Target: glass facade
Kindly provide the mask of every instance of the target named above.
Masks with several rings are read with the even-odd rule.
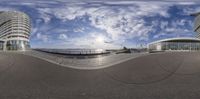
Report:
[[[200,15],[198,15],[200,14],[196,15],[194,22],[194,31],[197,32],[197,37],[200,38]]]
[[[154,43],[149,44],[148,48],[150,52],[151,51],[200,51],[200,38],[199,40],[195,39],[182,39],[184,40],[179,39],[177,40],[166,40]]]
[[[196,43],[197,42],[162,42],[161,46],[162,44],[162,50],[200,50],[200,42]]]
[[[9,40],[11,41],[7,41],[6,46],[7,49],[5,50],[21,50],[28,49],[30,47],[29,42],[21,40]]]
[[[4,41],[0,41],[0,50],[3,50],[4,48]]]

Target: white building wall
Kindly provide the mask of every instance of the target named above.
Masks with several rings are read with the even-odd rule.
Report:
[[[9,48],[13,46],[12,42],[14,39],[17,43],[18,41],[22,42],[22,43],[18,44],[19,45],[15,44],[17,47],[16,51],[17,49],[18,51],[18,46],[19,46],[23,45],[24,47],[23,42],[28,42],[28,43],[25,44],[30,44],[29,43],[29,40],[31,29],[30,19],[29,16],[22,12],[14,11],[4,11],[0,12],[0,39],[5,41],[4,48],[4,50],[9,50],[7,49],[8,45],[9,45]],[[11,42],[11,44],[6,44],[8,43],[6,42]],[[28,46],[26,45],[24,46]],[[19,50],[21,50],[20,48]],[[22,50],[24,50],[23,48]]]

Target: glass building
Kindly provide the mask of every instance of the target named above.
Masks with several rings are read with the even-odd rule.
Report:
[[[169,39],[165,39],[153,42],[148,44],[148,48],[149,52],[164,51],[200,51],[200,39],[196,38],[171,38]]]
[[[194,31],[197,32],[197,38],[200,38],[200,12],[196,13],[191,14],[191,16],[195,16],[194,25]]]
[[[148,44],[148,48],[149,52],[164,51],[200,51],[200,12],[196,13],[191,14],[191,16],[195,16],[194,25],[194,31],[198,33],[197,34],[196,38],[173,38],[165,39],[153,42]]]
[[[1,11],[0,14],[0,50],[18,50],[23,51],[30,48],[29,42],[30,30],[31,32],[30,20],[29,16],[22,12],[14,11]]]

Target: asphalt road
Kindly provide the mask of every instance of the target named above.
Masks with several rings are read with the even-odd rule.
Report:
[[[200,99],[200,52],[186,53],[180,52],[182,53],[167,53],[153,54],[136,58],[120,64],[106,68],[102,69],[94,70],[82,70],[72,69],[65,67],[59,66],[37,58],[20,54],[14,53],[0,53],[0,99]]]

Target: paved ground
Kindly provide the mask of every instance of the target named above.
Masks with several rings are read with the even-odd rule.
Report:
[[[68,58],[70,57],[66,55],[62,55],[52,54],[48,53],[34,50],[29,50],[31,51],[26,51],[21,53],[23,54],[39,58],[46,61],[62,66],[71,68],[76,69],[84,69],[89,70],[96,69],[100,69],[112,66],[113,65],[121,63],[132,59],[140,56],[147,55],[147,53],[134,53],[128,54],[124,53],[120,54],[111,54],[104,56],[94,56],[97,58],[79,58],[81,57]]]
[[[40,59],[20,54],[12,53],[0,53],[0,99],[200,99],[200,53],[194,53],[171,53],[153,54],[136,58],[120,64],[110,67],[102,69],[94,70],[84,70],[72,69],[56,65]]]

